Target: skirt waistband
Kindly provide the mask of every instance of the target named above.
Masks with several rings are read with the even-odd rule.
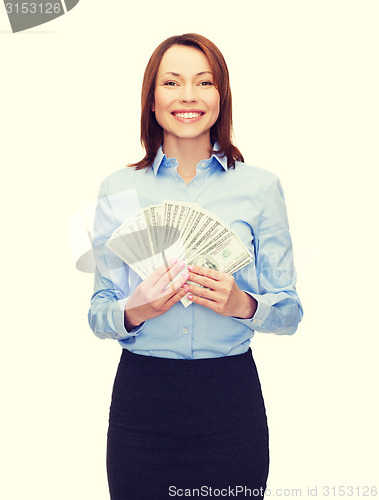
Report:
[[[123,350],[120,361],[120,365],[125,365],[134,371],[138,372],[151,373],[169,372],[174,375],[176,372],[181,375],[186,372],[190,375],[216,373],[224,373],[251,368],[251,364],[255,365],[250,346],[245,353],[235,355],[212,358],[185,359],[167,358],[137,354],[132,352],[125,348]]]

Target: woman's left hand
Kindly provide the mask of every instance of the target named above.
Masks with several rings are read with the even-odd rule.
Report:
[[[189,287],[189,295],[186,296],[193,302],[211,309],[221,315],[226,316],[232,316],[240,318],[252,318],[257,308],[257,303],[255,299],[240,289],[232,275],[215,270],[196,265],[189,265],[187,268],[189,272],[189,276],[188,280],[203,286],[204,288],[188,283]]]

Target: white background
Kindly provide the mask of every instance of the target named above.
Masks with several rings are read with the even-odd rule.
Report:
[[[1,305],[1,373],[2,389],[1,436],[2,476],[0,496],[6,500],[103,500],[109,498],[105,466],[106,431],[112,386],[121,350],[117,342],[95,338],[86,321],[94,276],[75,270],[67,228],[70,215],[95,199],[102,178],[142,156],[139,141],[140,90],[144,68],[153,49],[168,36],[190,32],[202,33],[216,43],[225,56],[231,74],[236,142],[248,162],[279,174],[285,192],[298,276],[298,291],[304,305],[304,318],[294,336],[255,334],[252,346],[262,383],[270,429],[271,466],[268,486],[274,496],[276,488],[288,489],[286,496],[294,496],[293,488],[318,488],[317,497],[324,497],[323,486],[355,486],[353,498],[361,498],[364,485],[378,486],[377,384],[378,320],[377,217],[379,82],[378,68],[379,10],[378,1],[321,0],[185,2],[139,2],[82,0],[72,11],[58,19],[25,32],[12,34],[5,10],[0,5],[1,99]]]

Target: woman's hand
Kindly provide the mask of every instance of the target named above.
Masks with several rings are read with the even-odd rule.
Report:
[[[189,290],[190,294],[187,297],[193,302],[207,307],[224,316],[232,316],[240,318],[252,318],[257,308],[257,301],[238,287],[233,276],[216,270],[195,265],[187,267],[190,272],[188,279],[207,288],[199,287],[195,285],[189,285]]]
[[[124,322],[126,330],[130,331],[144,321],[153,318],[162,314],[169,310],[172,306],[188,293],[189,287],[184,283],[189,279],[189,274],[186,270],[169,288],[165,288],[183,269],[186,263],[182,262],[170,261],[168,269],[163,265],[158,268],[146,279],[138,285],[129,299],[126,304],[124,315]]]

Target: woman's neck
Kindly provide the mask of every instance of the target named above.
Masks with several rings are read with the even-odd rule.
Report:
[[[165,134],[163,142],[163,151],[167,158],[172,157],[177,158],[178,164],[178,172],[182,177],[187,179],[194,176],[196,173],[196,166],[201,160],[209,158],[212,147],[209,134],[197,138],[189,139],[179,138],[173,135]]]

